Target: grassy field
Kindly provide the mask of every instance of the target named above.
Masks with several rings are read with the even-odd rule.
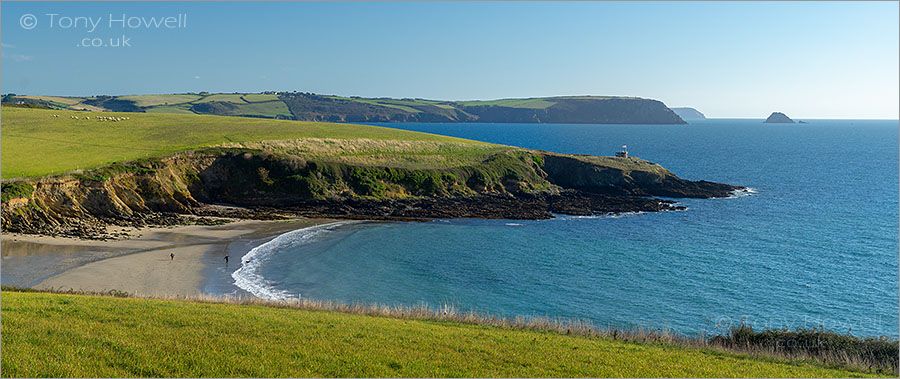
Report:
[[[238,104],[238,109],[233,112],[234,115],[248,115],[261,116],[273,118],[277,116],[293,117],[287,106],[282,101],[269,101],[267,102],[257,102],[246,104]]]
[[[163,154],[183,150],[231,142],[248,142],[305,138],[357,139],[481,143],[457,138],[371,126],[217,116],[195,115],[103,112],[104,117],[129,117],[129,120],[117,122],[99,122],[96,118],[100,114],[80,112],[4,107],[2,137],[0,144],[3,178],[30,177],[94,167],[113,162]],[[77,121],[69,116],[78,116]],[[84,116],[93,116],[89,121]]]
[[[190,110],[191,106],[190,104],[181,104],[177,105],[161,105],[146,109],[146,113],[162,113],[185,114],[195,114]]]
[[[550,98],[551,99],[565,99],[588,100],[601,100],[618,99],[637,100],[642,98],[637,97],[619,96],[591,96],[561,96]]]
[[[398,109],[413,113],[417,113],[422,112],[417,109],[410,107],[406,105],[377,100],[369,99],[353,99],[353,101],[374,105],[381,106]]]
[[[199,100],[192,102],[196,104],[216,101],[229,102],[237,104],[247,104],[241,97],[244,95],[240,94],[211,94]]]
[[[270,94],[244,94],[243,99],[247,102],[258,102],[271,101],[275,101],[279,100],[278,95]]]
[[[402,106],[430,105],[436,106],[440,108],[447,109],[456,109],[452,105],[446,104],[446,101],[441,101],[421,99],[376,99],[379,104],[388,104]]]
[[[31,99],[42,100],[50,102],[60,103],[66,105],[73,105],[82,102],[85,98],[73,97],[69,97],[47,96],[17,96],[26,99]]]
[[[73,110],[82,110],[96,112],[102,112],[106,109],[99,107],[83,103],[76,103],[78,104],[71,105],[67,108]]]
[[[664,176],[672,172],[657,164],[635,157],[621,158],[605,156],[599,156],[577,155],[575,158],[585,162],[607,167],[610,167],[622,170],[626,172],[635,171],[643,171],[652,173],[657,175]]]
[[[182,94],[166,94],[162,95],[142,95],[120,96],[119,99],[124,100],[129,100],[134,101],[137,106],[143,107],[147,107],[161,105],[172,105],[192,102],[202,98],[198,95]]]
[[[449,110],[455,109],[456,108],[445,101],[430,100],[422,99],[401,99],[379,98],[356,98],[337,96],[326,96],[335,99],[340,99],[345,100],[398,109],[413,113],[418,113],[422,111],[411,107],[415,106],[430,105]]]
[[[755,359],[739,355],[660,344],[638,344],[618,340],[562,335],[556,332],[514,329],[440,321],[392,318],[368,315],[244,305],[200,303],[3,291],[2,296],[2,373],[4,377],[421,377],[838,377],[867,376],[871,374],[838,370],[811,363],[793,363]]]
[[[493,153],[514,148],[494,145],[451,142],[423,141],[389,141],[365,139],[337,139],[305,138],[294,140],[223,144],[227,147],[257,149],[294,155],[309,159],[342,163],[358,166],[390,167],[412,169],[442,169],[456,167],[477,165]]]
[[[463,101],[458,103],[467,106],[499,106],[516,108],[544,109],[556,104],[555,102],[544,100],[546,99],[502,99],[498,100],[472,101]]]

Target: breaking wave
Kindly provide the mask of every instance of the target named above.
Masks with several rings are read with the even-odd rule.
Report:
[[[252,249],[241,258],[241,266],[231,274],[236,286],[260,298],[274,300],[300,299],[300,295],[277,289],[274,283],[264,278],[259,272],[263,264],[273,255],[289,246],[309,243],[336,228],[344,225],[358,223],[363,221],[343,221],[313,226],[296,230],[280,235],[270,241]]]
[[[730,199],[739,198],[743,197],[756,195],[758,192],[753,188],[748,187],[744,187],[743,189],[734,190],[727,198]]]

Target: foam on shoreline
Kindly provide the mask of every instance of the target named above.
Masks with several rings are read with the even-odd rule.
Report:
[[[749,187],[743,187],[745,188],[735,190],[731,192],[731,194],[727,197],[725,198],[729,199],[732,199],[750,196],[756,195],[758,193],[756,189]]]
[[[365,221],[340,221],[326,224],[322,224],[291,231],[280,235],[271,240],[252,249],[241,258],[241,266],[230,275],[234,280],[234,285],[260,298],[268,300],[278,300],[299,299],[302,294],[293,294],[286,291],[276,289],[273,283],[262,276],[259,272],[262,266],[269,257],[286,247],[292,245],[308,243],[336,228],[344,225],[360,223]]]

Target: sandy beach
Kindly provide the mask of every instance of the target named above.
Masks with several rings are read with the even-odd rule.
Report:
[[[205,293],[204,286],[211,266],[226,268],[224,258],[227,253],[232,270],[239,267],[241,257],[249,248],[289,231],[333,221],[320,219],[303,219],[287,221],[266,221],[244,220],[213,226],[194,225],[169,228],[147,228],[129,231],[131,238],[108,241],[95,241],[56,237],[10,234],[4,234],[2,240],[2,277],[4,285],[95,291],[117,290],[140,295],[197,295]]]

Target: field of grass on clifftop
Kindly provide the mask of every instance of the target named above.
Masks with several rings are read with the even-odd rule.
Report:
[[[65,111],[4,107],[2,111],[3,125],[1,143],[2,178],[32,177],[94,167],[114,162],[164,154],[177,151],[227,143],[252,142],[306,138],[355,139],[469,143],[485,145],[484,143],[456,138],[373,126],[202,115]],[[130,119],[116,122],[97,120],[101,117],[127,117]]]
[[[831,369],[818,364],[761,360],[734,354],[660,344],[641,344],[609,339],[561,335],[555,332],[514,329],[440,321],[389,318],[380,316],[247,305],[199,303],[41,293],[2,292],[2,377],[496,377],[832,377],[869,376],[863,373]]]

